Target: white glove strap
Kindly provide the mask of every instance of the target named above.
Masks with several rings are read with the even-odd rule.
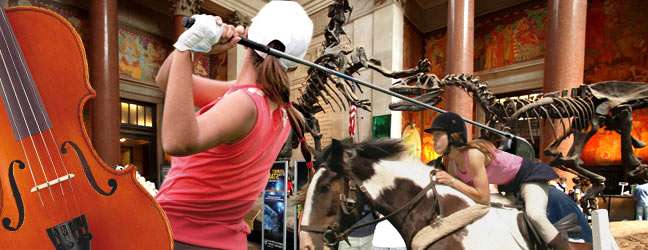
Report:
[[[201,14],[192,16],[196,22],[187,30],[181,34],[174,46],[174,47],[180,51],[190,50],[196,52],[201,52],[208,53],[212,48],[220,39],[222,32],[222,26],[218,26],[215,20],[215,16]]]

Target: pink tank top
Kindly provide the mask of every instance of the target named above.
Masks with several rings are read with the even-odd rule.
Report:
[[[505,185],[512,181],[518,172],[521,166],[523,158],[519,156],[498,150],[493,150],[494,157],[486,168],[487,175],[489,184]],[[468,166],[467,152],[464,150],[464,161],[466,172],[461,172],[453,160],[452,163],[456,173],[462,182],[473,185],[473,177]]]
[[[271,111],[263,92],[257,85],[233,85],[225,95],[243,90],[255,103],[257,110],[257,118],[255,126],[245,138],[235,144],[223,144],[203,152],[188,156],[172,158],[172,166],[156,198],[169,219],[175,240],[199,246],[222,249],[247,249],[247,235],[251,231],[242,218],[251,208],[267,182],[271,166],[275,160],[290,131],[287,113],[282,106]],[[222,99],[221,97],[208,104],[196,113],[196,117],[207,111]]]

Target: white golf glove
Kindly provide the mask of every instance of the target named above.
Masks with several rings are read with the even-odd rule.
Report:
[[[219,42],[222,32],[222,26],[218,26],[216,23],[215,16],[202,14],[200,15],[194,15],[191,17],[195,20],[194,24],[180,35],[177,41],[173,46],[180,51],[185,51],[190,50],[196,52],[208,53],[212,48],[212,46]]]

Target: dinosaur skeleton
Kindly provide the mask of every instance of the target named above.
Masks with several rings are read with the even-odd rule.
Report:
[[[538,95],[531,99],[512,99],[498,100],[477,77],[465,74],[447,76],[442,80],[431,74],[418,74],[396,83],[390,90],[403,94],[419,94],[418,100],[434,106],[441,100],[440,95],[444,86],[456,86],[472,94],[486,114],[486,125],[509,132],[511,125],[521,119],[526,120],[531,134],[531,122],[535,120],[540,128],[541,119],[550,125],[554,134],[554,141],[544,150],[544,154],[553,157],[550,162],[551,165],[576,174],[592,181],[593,187],[580,202],[585,203],[595,201],[595,197],[604,189],[605,178],[580,167],[583,163],[580,157],[587,142],[600,128],[614,131],[621,135],[621,154],[626,173],[632,178],[648,181],[648,166],[641,163],[642,159],[636,156],[632,149],[645,147],[645,143],[631,135],[632,123],[632,110],[648,107],[648,84],[633,82],[611,81],[601,82],[572,89],[571,96],[567,96],[566,90]],[[418,111],[422,109],[407,102],[390,103],[390,110],[409,111]],[[571,135],[575,140],[566,156],[558,151],[558,145]],[[558,132],[553,121],[557,121],[563,132]],[[486,134],[487,139],[493,140],[493,137]]]
[[[416,68],[400,71],[390,71],[382,67],[380,61],[373,59],[368,60],[363,48],[359,47],[354,50],[343,48],[340,36],[344,35],[350,41],[342,26],[351,15],[352,9],[347,0],[337,0],[329,8],[328,16],[330,20],[325,31],[324,52],[313,62],[315,63],[350,76],[354,75],[363,68],[368,68],[378,72],[384,76],[395,79],[407,77],[426,71],[429,67],[429,62],[423,60]],[[354,84],[347,80],[332,76],[323,72],[310,67],[307,78],[307,85],[293,105],[305,117],[306,131],[311,134],[315,142],[315,149],[320,152],[322,135],[320,131],[319,123],[315,116],[318,112],[325,112],[319,99],[335,111],[335,107],[339,110],[347,110],[347,106],[354,105],[359,109],[370,111],[371,104],[369,100],[358,98],[354,93]],[[297,138],[293,138],[293,148],[297,146]],[[358,85],[358,89],[362,94],[362,90]]]

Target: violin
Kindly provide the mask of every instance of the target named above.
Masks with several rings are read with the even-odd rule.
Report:
[[[0,11],[0,115],[0,221],[0,249],[138,249],[173,249],[173,237],[167,218],[155,199],[136,181],[135,168],[118,171],[104,164],[93,148],[84,128],[82,114],[84,103],[96,95],[88,82],[88,69],[84,47],[73,27],[62,17],[45,9],[30,7],[15,7]]]

